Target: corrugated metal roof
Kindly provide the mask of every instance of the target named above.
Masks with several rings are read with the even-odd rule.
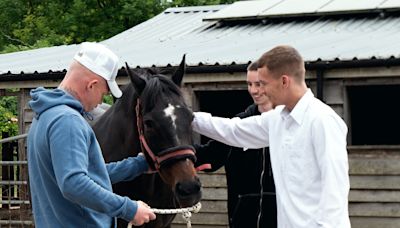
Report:
[[[217,20],[229,18],[254,18],[258,16],[262,12],[272,8],[278,5],[285,0],[276,0],[262,1],[256,0],[258,1],[238,1],[213,14],[208,15],[203,18],[203,20]],[[317,0],[315,1],[321,1]],[[330,0],[325,0],[328,1]]]
[[[215,21],[202,21],[204,17],[218,11],[226,5],[212,6],[171,8],[151,19],[122,33],[102,42],[111,48],[121,59],[120,64],[121,68],[126,60],[132,66],[148,67],[153,65],[158,66],[178,65],[183,54],[187,54],[186,58],[188,66],[245,64],[259,57],[262,53],[279,44],[289,44],[298,49],[306,61],[324,60],[322,61],[364,59],[387,59],[393,57],[400,58],[400,17],[396,16],[386,17],[348,17],[341,19],[323,17],[297,21],[293,20],[284,20],[260,21],[256,23],[246,23],[226,24]],[[0,73],[10,73],[18,74],[22,71],[26,73],[57,71],[66,70],[74,54],[78,50],[78,45],[68,45],[0,55]]]
[[[382,8],[395,8],[399,7],[399,0],[388,0],[386,1],[379,6]]]
[[[11,53],[3,54],[0,55],[0,74],[4,74],[9,72],[14,74],[27,73],[33,73],[37,72],[39,73],[53,71],[61,71],[67,69],[72,60],[75,53],[79,50],[79,45],[65,45],[63,46],[58,46],[31,50]]]
[[[344,11],[351,11],[364,10],[379,9],[381,4],[385,2],[387,0],[350,0],[352,1],[346,0],[334,0],[330,2],[325,6],[318,10],[320,12]],[[400,4],[399,0],[397,3],[397,8]]]
[[[387,10],[400,7],[400,0],[254,0],[252,1],[237,1],[215,14],[209,15],[203,19],[206,20],[236,20],[256,18],[263,19],[263,18],[286,17],[318,15],[324,15],[358,13],[366,13],[366,12]]]
[[[326,5],[333,1],[331,0],[306,0],[302,1],[294,0],[284,0],[284,1],[269,9],[264,10],[259,13],[260,16],[282,15],[302,14],[306,14],[318,12],[319,9],[324,8],[325,4]]]

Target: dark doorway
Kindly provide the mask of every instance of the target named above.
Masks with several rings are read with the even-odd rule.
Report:
[[[200,111],[208,112],[215,116],[223,117],[227,117],[229,118],[233,117],[238,113],[243,112],[247,107],[253,103],[253,101],[247,90],[230,90],[226,91],[205,91],[197,92],[196,95],[198,98]],[[201,140],[204,144],[208,139],[203,136]]]
[[[400,85],[381,85],[377,86],[354,86],[348,87],[348,94],[350,109],[350,119],[351,123],[350,128],[352,139],[352,145],[400,145],[400,137],[399,133],[400,127],[400,110],[398,106],[400,95]]]

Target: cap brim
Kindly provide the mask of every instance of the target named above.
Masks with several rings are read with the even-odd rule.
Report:
[[[122,92],[119,88],[118,83],[117,85],[116,81],[107,81],[108,86],[110,90],[110,91],[115,98],[120,98],[122,96]]]

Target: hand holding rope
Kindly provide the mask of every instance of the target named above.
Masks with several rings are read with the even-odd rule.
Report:
[[[183,218],[186,222],[187,224],[187,228],[191,228],[191,221],[192,211],[193,213],[197,213],[200,211],[201,207],[201,203],[200,202],[195,205],[191,207],[174,209],[157,209],[153,208],[151,209],[154,213],[159,214],[176,214],[181,213]],[[130,222],[127,227],[128,228],[132,228],[132,225],[134,225]]]

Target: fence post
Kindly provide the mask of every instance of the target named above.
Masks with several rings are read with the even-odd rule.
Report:
[[[29,92],[31,90],[28,88],[21,88],[18,98],[19,108],[18,112],[19,126],[19,132],[28,132],[28,127],[32,121],[32,116],[28,114],[30,109],[27,102],[31,99]],[[20,161],[27,161],[27,140],[18,140],[18,157]],[[30,201],[30,197],[29,184],[20,186],[19,195],[20,199],[24,201]],[[28,169],[27,165],[19,165],[19,180],[25,180],[29,183]],[[21,211],[30,212],[23,215],[23,220],[29,219],[29,220],[33,219],[31,212],[31,205],[25,204],[21,204]]]
[[[12,142],[8,142],[3,144],[2,145],[2,161],[12,161],[13,159],[13,147]],[[12,166],[2,166],[2,180],[7,180],[9,181],[14,179],[14,171]],[[11,200],[13,197],[13,185],[8,185],[8,184],[2,186],[2,199],[5,200]],[[9,134],[6,132],[2,132],[2,138],[8,138]],[[3,203],[2,208],[6,208],[6,209],[10,207],[10,204],[4,204]]]

